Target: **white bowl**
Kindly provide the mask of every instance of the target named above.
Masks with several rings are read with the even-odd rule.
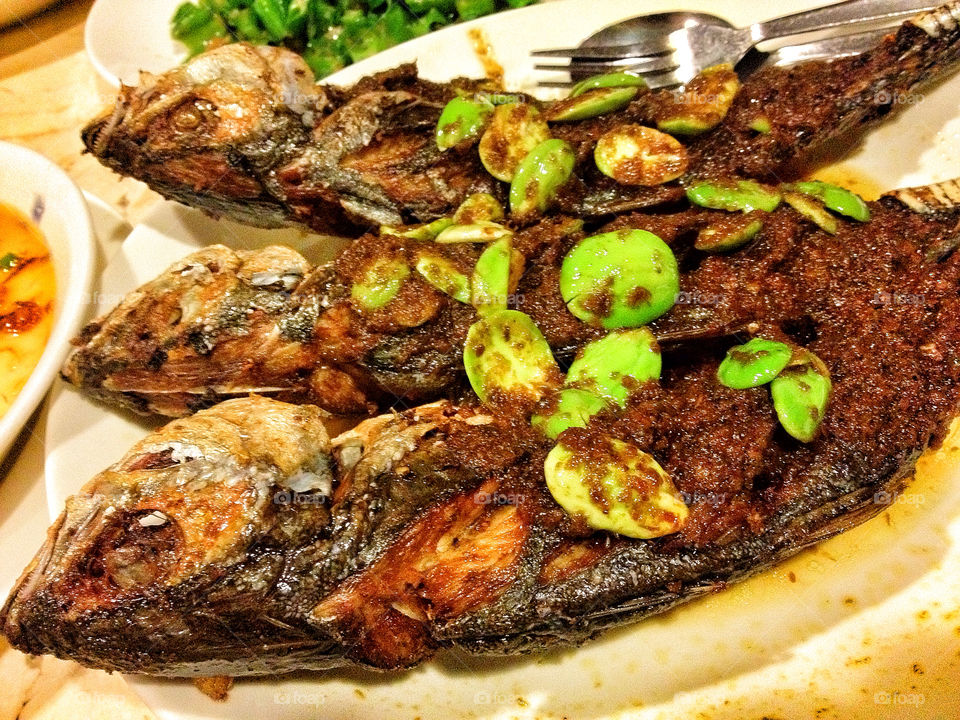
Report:
[[[8,410],[0,419],[0,460],[44,396],[56,376],[69,347],[69,343],[85,317],[92,298],[90,292],[95,261],[95,245],[90,215],[82,193],[67,175],[56,165],[41,155],[20,146],[0,141],[0,200],[34,219],[43,234],[51,254],[57,282],[53,327],[46,347],[30,377]]]

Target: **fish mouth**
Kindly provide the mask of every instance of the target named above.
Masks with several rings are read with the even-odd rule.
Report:
[[[21,575],[0,613],[0,628],[13,645],[33,654],[49,652],[50,644],[36,632],[37,625],[36,618],[38,610],[46,604],[45,599],[55,587],[62,576],[70,557],[77,555],[80,547],[89,547],[90,540],[98,536],[109,524],[109,520],[103,508],[97,505],[83,507],[85,497],[70,498],[74,507],[69,506],[57,519],[48,531],[47,539],[31,563]]]

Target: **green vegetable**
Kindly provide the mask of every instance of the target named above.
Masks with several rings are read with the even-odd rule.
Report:
[[[594,151],[595,163],[601,172],[622,184],[633,185],[658,185],[678,178],[685,172],[689,164],[688,152],[676,139],[655,129],[638,125],[624,125],[607,132],[599,138]]]
[[[509,196],[511,213],[520,216],[544,213],[554,198],[557,190],[568,181],[572,174],[576,158],[575,151],[567,141],[556,139],[549,139],[539,144],[530,151],[517,167],[510,188]]]
[[[186,46],[191,57],[221,42],[237,41],[284,46],[302,55],[317,77],[321,78],[353,62],[442,26],[508,8],[528,4],[531,0],[332,0],[328,3],[321,0],[197,0],[180,4],[171,19],[171,35]]]
[[[500,180],[507,182],[511,181],[518,166],[532,149],[550,137],[550,131],[537,108],[529,103],[514,102],[496,106],[491,119],[479,143],[479,151],[481,162],[490,174]]]
[[[8,270],[12,268],[16,265],[17,260],[19,259],[17,255],[13,253],[8,253],[0,258],[0,269],[4,270]]]
[[[272,42],[280,42],[288,36],[286,21],[286,11],[281,0],[252,0],[251,8],[266,30]]]
[[[548,344],[534,322],[521,311],[499,309],[484,314],[468,331],[464,349],[464,364],[470,384],[481,401],[488,402],[495,391],[533,403],[539,400],[547,389],[558,384],[560,374]]]
[[[173,37],[186,46],[191,56],[202,52],[205,48],[206,44],[214,38],[228,36],[227,28],[219,17],[206,7],[189,3],[184,3],[177,8],[171,21],[171,32]]]
[[[480,221],[467,225],[450,225],[436,236],[435,241],[442,244],[469,242],[489,242],[513,236],[513,231],[500,224],[488,221]]]
[[[744,344],[730,348],[718,369],[717,376],[721,384],[734,389],[744,389],[756,387],[772,381],[789,363],[793,354],[792,348],[784,343],[757,337]]]
[[[633,87],[644,90],[647,86],[646,81],[641,77],[628,72],[612,72],[587,78],[575,84],[571,90],[569,97],[576,97],[590,90],[601,88],[614,88]]]
[[[617,110],[625,106],[637,95],[638,91],[637,87],[610,87],[589,90],[580,95],[559,101],[551,105],[545,113],[546,120],[553,122],[566,122],[577,121],[594,117]]]
[[[515,289],[523,268],[523,255],[512,247],[511,239],[507,237],[490,244],[481,254],[477,261],[471,280],[472,293],[471,302],[477,309],[506,308],[509,297]]]
[[[636,229],[610,232],[582,239],[567,255],[561,265],[560,286],[562,296],[572,314],[586,322],[607,328],[638,327],[660,316],[672,307],[679,289],[679,273],[676,260],[670,248],[657,236],[644,230]]]
[[[700,230],[694,244],[696,249],[707,252],[724,252],[734,250],[744,245],[756,236],[762,228],[764,222],[755,216],[755,212],[734,216],[726,216],[714,222]]]
[[[566,386],[583,389],[625,408],[627,398],[640,384],[659,379],[661,370],[661,360],[660,349],[652,332],[644,327],[612,332],[603,338],[592,342],[583,347],[569,368],[566,380]]]
[[[547,486],[555,500],[571,515],[582,517],[590,527],[642,539],[658,537],[679,531],[690,513],[671,479],[651,455],[630,444],[614,438],[602,438],[598,443],[591,438],[590,447],[575,446],[564,436],[547,455],[544,468]]]
[[[459,15],[462,20],[469,20],[493,13],[495,10],[494,0],[455,0],[456,9]]]
[[[809,351],[801,350],[791,362],[771,383],[771,396],[780,423],[787,433],[802,442],[810,442],[814,438],[824,416],[832,390],[832,385],[828,369],[818,357]]]
[[[494,222],[502,220],[504,216],[504,209],[493,196],[487,193],[477,193],[469,196],[463,201],[453,215],[453,222],[462,225],[468,225],[483,221]]]
[[[362,310],[371,311],[378,309],[384,306],[398,294],[403,282],[408,276],[410,271],[406,264],[399,259],[387,258],[377,258],[363,273],[360,280],[354,283],[351,289],[351,298]]]
[[[587,391],[574,388],[566,388],[559,393],[556,406],[549,415],[535,414],[531,419],[531,423],[549,438],[554,439],[567,429],[571,427],[586,427],[591,417],[604,410],[607,406],[603,399]]]
[[[454,224],[453,218],[440,218],[429,223],[405,230],[399,230],[399,229],[384,225],[380,227],[379,234],[384,235],[386,234],[418,240],[431,240],[444,230]]]
[[[858,221],[865,222],[870,219],[870,212],[866,203],[856,194],[846,189],[836,185],[819,181],[806,181],[794,183],[791,188],[821,200],[827,208]]]
[[[749,127],[756,132],[763,134],[769,134],[772,130],[772,125],[767,117],[761,115],[750,122]]]
[[[657,126],[660,130],[673,134],[688,135],[700,134],[718,125],[725,117],[740,87],[739,79],[730,64],[721,64],[704,70],[687,84],[682,95],[672,103],[665,104],[664,108],[659,111]]]
[[[838,227],[837,219],[826,211],[822,203],[811,197],[801,193],[785,190],[783,194],[783,199],[800,214],[817,225],[827,233],[836,234]]]
[[[686,191],[687,198],[693,203],[707,208],[747,212],[759,209],[770,213],[780,204],[781,196],[779,192],[751,180],[741,180],[734,183],[724,182],[701,182],[689,186]]]
[[[415,268],[421,276],[434,287],[461,302],[469,303],[471,299],[470,279],[458,270],[451,261],[441,256],[427,252],[420,252]]]
[[[441,150],[446,150],[470,139],[477,137],[483,129],[488,117],[493,110],[493,106],[487,103],[471,100],[461,97],[455,97],[448,102],[441,113],[438,121],[435,135],[437,147]]]

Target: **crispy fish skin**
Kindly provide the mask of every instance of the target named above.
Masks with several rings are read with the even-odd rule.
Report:
[[[586,640],[607,628],[654,614],[741,579],[878,513],[905,484],[922,450],[937,445],[960,407],[960,229],[955,212],[960,186],[954,183],[898,191],[872,205],[871,224],[845,224],[837,235],[805,234],[789,209],[761,243],[739,257],[712,257],[696,270],[714,287],[731,286],[752,297],[744,308],[782,291],[791,266],[802,280],[788,302],[803,311],[789,322],[757,320],[757,332],[802,344],[825,362],[834,390],[819,433],[811,443],[798,443],[779,427],[768,389],[732,390],[715,379],[725,345],[699,342],[665,354],[662,381],[637,388],[624,411],[600,413],[584,428],[564,432],[569,447],[592,447],[611,436],[653,454],[681,492],[690,514],[678,533],[646,542],[594,531],[556,505],[546,488],[542,467],[551,445],[510,405],[493,410],[445,401],[371,419],[328,442],[320,409],[256,397],[232,399],[153,433],[73,497],[0,613],[0,627],[15,646],[30,653],[51,653],[104,669],[161,675],[256,675],[354,664],[386,670],[410,667],[451,646],[478,653],[517,653]]]
[[[587,640],[605,629],[659,612],[741,579],[876,514],[905,483],[921,450],[939,442],[960,401],[960,265],[957,253],[935,258],[916,253],[918,271],[900,291],[923,302],[877,300],[873,288],[848,284],[848,314],[823,315],[807,345],[829,366],[835,389],[820,435],[810,444],[799,444],[779,429],[767,389],[731,390],[715,381],[721,354],[708,349],[667,358],[663,381],[640,388],[624,412],[598,415],[587,428],[566,430],[570,446],[592,446],[602,437],[619,437],[653,453],[683,494],[691,512],[680,533],[646,542],[593,531],[555,505],[546,488],[542,468],[550,444],[520,415],[443,402],[369,420],[327,443],[318,410],[255,397],[233,400],[173,423],[142,442],[72,499],[0,614],[3,631],[21,650],[70,658],[93,667],[159,675],[263,674],[355,664],[387,671],[410,667],[451,646],[478,653],[516,653]],[[270,503],[271,496],[310,488],[324,503]],[[846,268],[811,268],[811,273],[858,273],[855,261]],[[163,512],[159,525],[140,522]]]
[[[3,612],[3,631],[16,643],[34,653],[53,651],[91,665],[106,664],[113,669],[134,669],[158,663],[178,674],[215,674],[241,657],[255,672],[266,673],[289,656],[323,652],[331,641],[309,631],[284,600],[286,589],[325,551],[330,517],[329,499],[333,481],[329,441],[317,407],[287,405],[255,396],[226,402],[184,420],[176,420],[138,443],[117,463],[85,484],[51,528],[46,545],[23,574],[12,599]]]
[[[237,44],[214,49],[161,76],[145,76],[139,88],[124,87],[114,108],[90,123],[83,132],[85,147],[109,168],[141,180],[165,196],[213,214],[268,227],[299,224],[315,230],[351,233],[380,224],[427,221],[449,214],[471,192],[491,192],[503,199],[505,189],[485,172],[472,146],[440,153],[432,138],[442,106],[458,92],[469,95],[485,88],[483,82],[458,80],[442,85],[419,80],[412,65],[368,78],[349,89],[310,84],[308,68],[298,56],[283,50]],[[953,3],[909,21],[868,53],[831,62],[809,62],[790,69],[766,69],[747,79],[721,125],[688,143],[692,163],[685,179],[654,187],[624,187],[598,172],[590,157],[601,134],[622,123],[656,124],[658,111],[668,99],[666,91],[644,94],[622,110],[581,122],[555,124],[553,134],[572,143],[579,157],[574,177],[558,194],[558,210],[581,218],[596,217],[674,202],[683,197],[682,182],[689,178],[741,176],[763,179],[788,178],[818,156],[830,139],[853,140],[867,125],[895,109],[900,96],[951,71],[960,52],[959,5]],[[771,132],[760,135],[750,127],[761,112],[771,123]]]
[[[400,259],[412,268],[420,251],[443,255],[468,275],[481,249],[471,244],[442,245],[392,236],[366,235],[351,243],[331,265],[312,269],[296,252],[282,247],[237,253],[213,246],[192,255],[126,298],[118,308],[85,327],[63,369],[64,378],[96,398],[140,412],[174,416],[185,415],[229,397],[255,392],[294,402],[310,402],[338,414],[370,414],[379,406],[403,406],[455,395],[463,389],[462,348],[467,331],[476,318],[474,309],[441,293],[413,272],[394,301],[372,313],[359,311],[350,299],[350,285],[372,258]],[[843,222],[836,237],[825,234],[785,205],[765,217],[763,230],[751,244],[736,252],[705,257],[692,247],[695,233],[719,213],[695,208],[667,214],[630,213],[601,229],[642,228],[655,233],[671,246],[684,269],[676,305],[650,326],[666,350],[741,333],[810,334],[823,322],[832,322],[838,285],[872,287],[868,298],[843,293],[841,313],[854,302],[901,294],[928,269],[916,261],[928,253],[947,257],[960,239],[960,215],[953,201],[929,213],[903,190],[870,204],[872,219],[867,223]],[[570,361],[578,348],[601,333],[570,315],[560,295],[558,277],[563,256],[585,233],[574,220],[556,216],[516,233],[513,246],[529,259],[512,305],[533,317],[561,362]],[[948,184],[908,192],[943,195]]]
[[[180,417],[233,396],[255,392],[297,402],[311,402],[338,414],[372,414],[379,405],[420,402],[451,394],[461,385],[463,338],[477,315],[471,306],[452,300],[412,272],[395,301],[374,313],[361,312],[350,300],[350,287],[371,258],[398,257],[412,267],[423,249],[443,254],[469,275],[482,248],[474,244],[439,245],[391,236],[370,236],[355,240],[331,265],[313,268],[294,250],[282,247],[235,252],[223,246],[211,246],[190,255],[126,297],[118,307],[84,327],[62,369],[63,378],[99,399],[140,412]],[[556,218],[518,235],[517,247],[549,268],[557,268],[565,250],[581,235],[578,222]],[[543,280],[531,269],[525,290],[531,301],[545,296],[538,317],[567,315],[552,276]],[[569,350],[593,332],[571,317],[553,322],[555,346]]]

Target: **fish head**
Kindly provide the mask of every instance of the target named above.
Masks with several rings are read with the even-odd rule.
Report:
[[[254,396],[230,401],[186,419],[174,421],[137,444],[122,460],[98,475],[66,503],[66,509],[49,532],[47,541],[17,584],[0,617],[3,631],[14,644],[31,653],[53,652],[78,658],[94,656],[120,670],[176,672],[167,660],[170,656],[202,668],[212,648],[192,641],[198,634],[221,649],[237,646],[239,654],[267,625],[276,639],[279,609],[291,547],[302,553],[328,524],[332,481],[328,440],[319,408],[286,404]],[[293,628],[280,631],[279,645],[286,632],[298,636]]]
[[[206,52],[163,74],[142,73],[139,87],[123,86],[113,107],[88,124],[81,133],[86,149],[106,165],[119,172],[145,178],[161,192],[174,199],[192,202],[215,214],[242,215],[245,221],[264,226],[283,225],[281,218],[267,211],[276,203],[254,169],[272,166],[308,135],[325,105],[326,94],[315,86],[312,72],[298,55],[282,48],[257,47],[237,42]],[[244,213],[243,202],[255,208]]]

